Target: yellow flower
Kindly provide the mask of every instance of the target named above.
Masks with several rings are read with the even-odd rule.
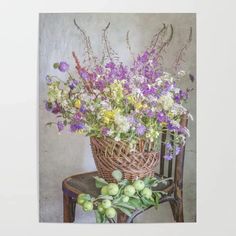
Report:
[[[80,109],[81,105],[81,101],[79,99],[75,101],[74,106],[79,109]]]
[[[104,123],[107,124],[114,120],[115,112],[116,111],[112,111],[106,110],[102,112],[102,115]]]
[[[135,104],[135,98],[133,96],[129,95],[127,98],[128,100],[131,104]]]
[[[141,109],[143,106],[140,102],[136,103],[134,105],[137,110]]]

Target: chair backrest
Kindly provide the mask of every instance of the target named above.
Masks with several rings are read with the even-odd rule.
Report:
[[[170,177],[174,177],[174,181],[178,187],[182,188],[183,182],[184,161],[185,153],[185,145],[182,147],[180,153],[176,156],[172,157],[174,158],[170,160],[169,161],[164,159],[164,158],[166,151],[166,147],[165,143],[167,139],[167,136],[171,136],[170,137],[170,142],[173,143],[173,135],[170,134],[168,135],[166,131],[164,131],[162,135],[161,144],[160,163],[159,175]],[[182,115],[180,123],[181,127],[187,127],[188,121],[188,116],[186,115]],[[173,165],[174,167],[174,174],[173,171]],[[166,167],[165,164],[169,164]]]

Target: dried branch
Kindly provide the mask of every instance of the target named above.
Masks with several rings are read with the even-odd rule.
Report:
[[[110,59],[108,60],[113,61],[113,59],[118,59],[118,54],[114,51],[110,45],[110,43],[107,36],[107,31],[110,26],[110,21],[107,26],[103,29],[102,39],[104,46],[102,61],[102,64],[106,59]]]
[[[165,33],[165,32],[167,28],[165,24],[163,22],[163,26],[159,32],[154,35],[150,44],[150,48],[153,49],[155,48],[161,35],[164,33]]]
[[[174,68],[177,73],[179,67],[182,61],[183,63],[184,61],[184,57],[188,48],[188,47],[192,40],[192,27],[190,27],[189,37],[188,38],[183,46],[179,51],[175,60],[174,64]]]
[[[131,55],[133,59],[134,60],[135,60],[135,56],[133,51],[132,51],[129,39],[129,31],[127,31],[126,38],[127,46]]]
[[[170,43],[173,37],[173,34],[174,32],[172,24],[170,24],[170,28],[171,30],[169,38],[165,41],[163,43],[160,47],[159,49],[159,53],[161,53],[164,48],[168,46],[169,46]]]
[[[85,52],[87,56],[89,62],[88,65],[91,66],[91,64],[97,65],[96,64],[96,60],[97,60],[95,56],[94,55],[91,44],[89,36],[87,36],[85,32],[77,23],[75,19],[74,20],[74,24],[78,30],[79,30],[83,37],[85,45]],[[85,61],[86,63],[86,60]]]

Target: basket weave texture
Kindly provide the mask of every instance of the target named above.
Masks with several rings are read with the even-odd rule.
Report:
[[[103,178],[110,183],[115,181],[112,176],[112,172],[117,169],[118,169],[122,172],[125,179],[132,180],[139,178],[143,178],[147,176],[154,176],[154,170],[158,163],[160,157],[159,152],[152,151],[152,147],[152,143],[150,143],[144,140],[138,142],[134,151],[130,151],[129,144],[125,142],[120,141],[118,142],[112,139],[108,138],[100,138],[90,137],[92,151],[95,162],[98,172],[99,176]],[[151,150],[151,151],[144,151],[146,150]]]

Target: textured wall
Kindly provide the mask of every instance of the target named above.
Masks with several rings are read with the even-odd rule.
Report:
[[[137,53],[143,50],[149,44],[153,34],[161,28],[162,23],[173,24],[174,30],[174,35],[173,40],[167,50],[166,59],[166,63],[167,68],[171,68],[178,51],[188,36],[189,26],[193,26],[193,40],[186,55],[186,61],[183,65],[183,69],[195,75],[196,69],[195,14],[93,14],[76,14],[40,14],[39,37],[39,149],[39,178],[40,222],[62,222],[62,202],[61,183],[64,178],[75,173],[94,170],[95,168],[90,149],[88,138],[83,137],[66,133],[58,135],[56,128],[51,128],[45,127],[46,123],[54,120],[54,116],[45,111],[43,102],[46,98],[47,91],[46,87],[45,78],[46,74],[54,74],[60,76],[63,80],[63,74],[53,69],[52,64],[61,60],[67,61],[73,66],[71,52],[75,51],[80,58],[83,54],[83,45],[81,36],[73,24],[73,19],[76,18],[80,25],[87,33],[90,37],[95,54],[100,57],[102,52],[101,35],[102,30],[110,21],[109,37],[112,47],[119,53],[120,59],[126,63],[131,63],[131,57],[128,51],[125,40],[127,31],[130,30],[130,41],[134,52]],[[196,203],[195,197],[196,189],[196,90],[193,90],[188,106],[190,111],[195,118],[195,121],[190,122],[190,128],[191,136],[188,141],[186,149],[185,180],[184,192],[185,196],[185,221],[195,221]],[[167,204],[159,210],[162,212],[161,216],[152,211],[143,219],[139,218],[139,222],[168,222],[173,221]],[[195,83],[189,81],[185,81],[182,87],[195,87]],[[95,222],[91,214],[86,220],[89,222]]]

